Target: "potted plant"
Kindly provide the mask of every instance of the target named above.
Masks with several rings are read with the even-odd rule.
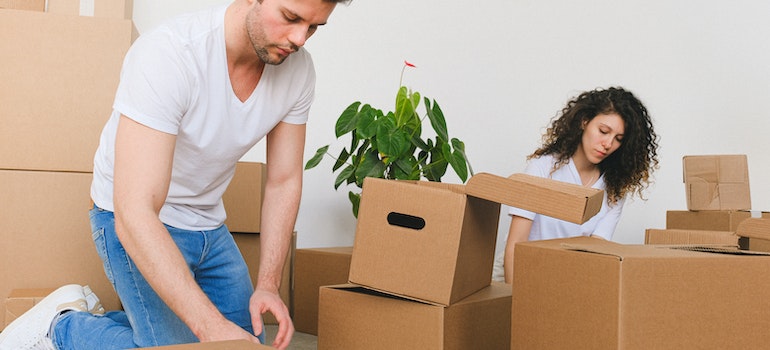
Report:
[[[449,165],[464,183],[473,172],[466,155],[464,143],[456,138],[449,138],[446,122],[443,112],[436,101],[423,96],[425,115],[421,117],[418,111],[422,96],[399,83],[393,111],[384,112],[360,101],[354,102],[345,109],[336,121],[335,134],[337,138],[346,136],[350,138],[349,147],[344,147],[336,157],[328,152],[330,145],[321,146],[306,164],[305,170],[315,168],[327,154],[336,160],[331,170],[338,173],[333,187],[337,189],[343,184],[355,184],[360,190],[366,177],[403,180],[418,180],[423,179],[440,182]],[[357,218],[360,199],[360,192],[349,191],[349,199],[352,205],[353,214]],[[434,139],[424,135],[423,123],[426,117],[435,134]],[[415,66],[406,61],[401,73],[402,79],[405,68]]]

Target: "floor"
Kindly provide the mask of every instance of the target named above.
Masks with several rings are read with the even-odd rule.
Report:
[[[313,335],[299,332],[295,332],[292,338],[292,340],[287,350],[317,350],[317,337]],[[266,341],[269,346],[274,338],[277,331],[277,325],[266,325],[266,329],[267,333]]]

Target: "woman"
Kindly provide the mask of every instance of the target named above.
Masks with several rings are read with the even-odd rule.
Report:
[[[599,213],[582,226],[512,207],[510,213],[512,219],[503,258],[498,257],[496,263],[495,280],[502,280],[500,265],[503,266],[505,283],[512,283],[514,246],[517,242],[583,236],[591,236],[610,240],[618,223],[626,196],[637,195],[643,199],[642,191],[649,185],[652,171],[658,168],[657,150],[658,140],[646,108],[631,92],[619,87],[584,92],[567,103],[543,136],[543,144],[529,156],[525,173],[533,175],[604,190],[604,202]]]

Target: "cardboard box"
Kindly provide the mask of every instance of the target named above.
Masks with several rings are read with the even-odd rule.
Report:
[[[48,0],[48,6],[47,12],[52,13],[74,16],[83,16],[100,17],[118,19],[132,19],[133,13],[133,0]]]
[[[602,191],[542,178],[521,174],[506,178],[488,174],[479,174],[472,177],[465,186],[423,181],[415,182],[367,178],[364,182],[348,282],[385,292],[442,305],[450,305],[489,285],[491,280],[500,209],[500,203],[544,213],[563,219],[577,221],[586,220],[597,213],[603,199]]]
[[[92,177],[90,173],[51,172],[0,170],[0,243],[0,286],[0,300],[5,300],[13,289],[54,288],[73,283],[90,286],[107,310],[120,309],[120,302],[104,272],[102,262],[97,253],[93,243],[88,213],[90,203],[89,192]]]
[[[5,311],[4,322],[1,326],[4,328],[25,312],[30,309],[48,295],[55,290],[52,288],[39,288],[35,289],[13,289],[5,300]]]
[[[0,169],[89,172],[93,170],[93,156],[98,145],[100,133],[111,112],[123,58],[134,38],[135,29],[131,21],[102,18],[66,16],[30,11],[0,10],[0,50],[3,54],[0,72],[0,113],[3,123],[0,133]]]
[[[255,162],[238,162],[235,170],[235,174],[223,196],[223,200],[227,215],[225,223],[231,232],[246,233],[260,233],[262,203],[266,180],[266,164]]]
[[[740,247],[743,249],[754,251],[770,252],[770,218],[750,218],[741,222],[738,226],[736,234],[740,237]]]
[[[233,340],[231,341],[222,341],[203,343],[185,344],[165,346],[153,347],[145,348],[145,349],[168,350],[250,350],[273,349],[275,348],[265,345],[252,343],[246,340]]]
[[[738,247],[738,236],[733,231],[708,231],[704,230],[660,229],[647,229],[645,233],[645,244],[660,244],[664,245],[685,244],[695,244],[700,245],[709,244]]]
[[[588,237],[517,243],[515,255],[513,288],[511,349],[753,349],[766,347],[770,342],[770,334],[766,331],[770,317],[765,306],[770,298],[770,279],[762,278],[770,269],[770,256],[733,249],[712,249],[712,253],[677,248],[648,245],[624,245]]]
[[[295,255],[293,281],[293,322],[296,331],[314,335],[318,335],[318,310],[319,290],[321,286],[342,284],[347,283],[353,247],[331,247],[329,248],[313,248],[297,249]]]
[[[258,281],[258,275],[260,259],[260,234],[249,234],[233,233],[233,237],[241,252],[248,266],[253,285]],[[293,266],[293,261],[296,244],[296,231],[292,238],[289,251],[287,254],[286,262],[283,269],[283,273],[279,293],[282,299],[291,313],[292,308],[291,295],[291,286]],[[265,324],[277,324],[277,321],[272,314],[268,313],[263,315],[263,320]]]
[[[704,155],[702,156],[683,156],[683,173],[687,199],[687,209],[692,210],[751,210],[751,203],[748,170],[748,164],[746,155]]]
[[[45,10],[46,0],[0,0],[0,9],[7,9],[24,10],[44,12]]]
[[[702,230],[715,231],[731,231],[735,232],[741,221],[753,217],[770,217],[770,213],[766,212],[732,211],[695,211],[671,210],[666,212],[666,229]]]
[[[495,282],[480,291],[450,306],[441,306],[398,297],[353,285],[329,286],[322,287],[320,291],[318,338],[318,349],[350,350],[366,349],[370,350],[385,349],[446,349],[510,349],[511,285]]]

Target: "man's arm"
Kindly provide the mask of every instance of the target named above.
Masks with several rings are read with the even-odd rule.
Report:
[[[116,137],[114,180],[115,227],[117,235],[129,256],[155,291],[166,303],[190,328],[201,341],[208,341],[240,338],[258,342],[256,338],[225,318],[203,292],[194,280],[178,248],[159,218],[159,212],[165,201],[169,188],[176,137],[144,126],[122,115]]]
[[[251,299],[250,309],[255,333],[259,333],[261,329],[261,314],[271,312],[279,323],[279,327],[273,346],[282,349],[288,346],[294,332],[294,327],[287,308],[278,294],[283,269],[293,233],[300,201],[302,186],[303,160],[306,126],[281,122],[267,136],[266,156],[267,176],[262,211],[260,234],[261,251],[257,285],[255,292]]]

